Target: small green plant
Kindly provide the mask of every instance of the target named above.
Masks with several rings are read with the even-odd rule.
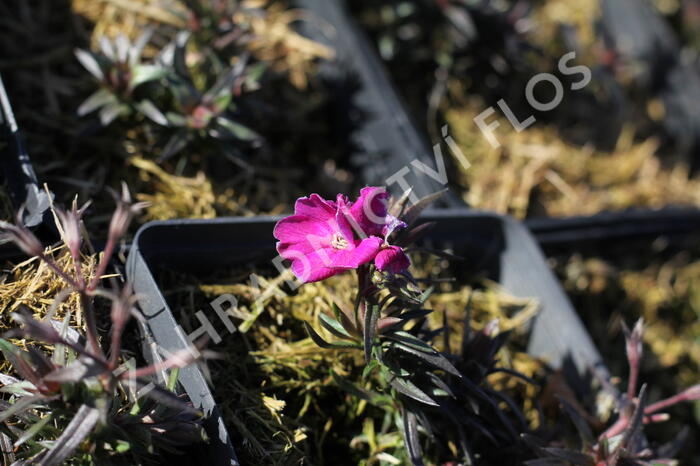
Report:
[[[136,300],[128,284],[118,289],[102,287],[102,281],[115,249],[133,217],[143,205],[131,203],[125,186],[111,221],[105,250],[94,270],[84,270],[82,256],[81,211],[74,205],[70,211],[57,211],[57,224],[74,266],[73,273],[66,273],[44,250],[40,242],[28,229],[3,222],[0,226],[1,232],[28,254],[39,259],[57,274],[68,286],[56,296],[49,315],[39,321],[27,312],[16,312],[11,316],[22,327],[8,331],[0,341],[0,349],[17,374],[0,374],[1,392],[6,395],[0,402],[0,438],[5,464],[27,461],[44,465],[74,464],[85,465],[121,465],[144,464],[146,456],[165,452],[178,453],[185,446],[205,440],[201,414],[175,393],[178,369],[192,363],[201,353],[186,351],[166,355],[150,366],[136,367],[135,361],[122,358],[122,343],[127,322],[139,313],[134,307]],[[106,302],[110,304],[110,333],[108,346],[102,343],[98,332],[96,307]],[[69,309],[62,323],[53,319],[53,313],[72,292],[79,295],[80,309]],[[69,326],[71,316],[79,312],[85,317],[85,335]],[[159,387],[150,379],[154,375],[161,375],[168,382]],[[26,350],[11,342],[10,338],[19,338]]]
[[[232,115],[236,108],[233,96],[240,96],[243,90],[257,89],[259,79],[265,68],[261,63],[248,67],[248,58],[246,54],[239,56],[235,66],[225,67],[214,58],[212,63],[206,63],[201,66],[217,70],[214,82],[208,89],[201,91],[196,84],[196,80],[186,62],[186,49],[189,37],[189,33],[182,33],[162,52],[160,61],[170,72],[168,76],[167,89],[173,98],[170,110],[163,112],[150,105],[141,108],[147,116],[158,125],[174,128],[174,133],[170,137],[163,150],[161,158],[168,158],[181,150],[190,142],[198,138],[202,139],[254,141],[260,138],[253,130],[234,120]]]
[[[132,114],[134,108],[143,107],[148,109],[154,105],[148,99],[141,102],[134,102],[134,90],[141,85],[164,77],[169,70],[160,64],[148,64],[142,62],[141,55],[152,34],[150,30],[145,32],[132,44],[126,36],[121,35],[113,42],[104,36],[100,42],[101,53],[94,53],[90,51],[79,49],[75,51],[76,57],[85,68],[100,84],[101,88],[85,100],[78,109],[78,114],[82,116],[97,111],[102,125],[106,126],[116,119]]]
[[[93,94],[79,107],[78,112],[81,116],[97,111],[102,125],[107,126],[120,116],[141,115],[157,125],[149,131],[164,134],[167,140],[162,150],[161,159],[168,158],[177,153],[194,140],[239,140],[248,142],[257,141],[260,137],[251,129],[237,121],[233,116],[237,110],[233,97],[239,97],[243,92],[257,89],[259,80],[266,67],[262,62],[248,66],[248,53],[239,54],[235,66],[225,66],[215,54],[205,51],[195,54],[201,58],[193,71],[187,63],[187,48],[191,33],[184,31],[179,33],[172,42],[165,47],[151,64],[141,63],[141,54],[151,35],[150,31],[145,33],[132,45],[126,37],[120,35],[114,43],[105,38],[101,42],[101,54],[76,49],[76,56],[87,70],[100,82],[102,88]],[[135,95],[136,88],[151,81],[154,85],[146,92]]]

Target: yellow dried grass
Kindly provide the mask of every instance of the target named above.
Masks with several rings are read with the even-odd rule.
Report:
[[[106,36],[113,39],[122,34],[134,40],[141,34],[146,27],[156,25],[163,24],[181,28],[185,26],[185,12],[181,3],[174,0],[72,0],[72,8],[75,13],[84,17],[94,24],[91,37],[92,47],[98,48],[100,37]]]
[[[658,146],[657,141],[634,142],[632,129],[624,131],[612,153],[601,152],[589,146],[575,146],[562,140],[554,127],[538,124],[521,132],[516,132],[505,118],[499,119],[500,125],[495,131],[501,146],[493,149],[472,119],[484,108],[478,100],[470,99],[462,108],[448,110],[446,114],[453,136],[472,165],[466,170],[457,161],[459,184],[465,188],[462,198],[472,206],[510,214],[523,219],[533,206],[550,216],[587,215],[607,210],[620,210],[632,207],[660,208],[670,204],[692,206],[700,206],[700,181],[690,176],[688,168],[680,162],[671,168],[665,168],[655,154]],[[533,199],[539,204],[532,206]]]
[[[69,322],[73,328],[84,329],[84,317],[82,313],[78,294],[74,292],[65,294],[69,287],[60,277],[43,262],[36,258],[31,258],[13,266],[10,270],[0,276],[0,333],[16,327],[11,318],[12,313],[22,309],[31,312],[35,318],[44,318],[51,313],[54,320],[63,320],[69,312],[71,314]],[[53,248],[47,248],[45,253],[48,257],[52,257],[60,269],[73,276],[75,272],[72,258],[64,246]],[[96,255],[84,255],[81,269],[85,279],[90,280],[94,274],[96,266]],[[0,373],[13,373],[14,371],[7,360],[3,359],[0,363]],[[26,347],[26,340],[16,339],[12,341],[20,347]]]
[[[153,184],[153,194],[137,193],[137,198],[141,201],[145,201],[150,203],[145,212],[145,220],[159,220],[182,217],[197,218],[212,218],[216,216],[215,204],[216,200],[211,183],[201,171],[194,177],[176,176],[168,173],[151,160],[138,157],[129,158],[129,163],[140,170],[139,174],[143,182]]]
[[[242,13],[240,20],[249,22],[254,37],[249,45],[251,52],[261,61],[272,64],[272,68],[278,71],[288,73],[292,84],[301,89],[305,89],[308,84],[308,74],[313,72],[315,62],[319,59],[331,59],[334,55],[333,49],[305,37],[296,32],[293,27],[294,22],[312,19],[309,13],[298,9],[287,9],[282,3],[263,0],[247,0],[244,5],[257,8],[265,7],[265,15],[259,16]]]

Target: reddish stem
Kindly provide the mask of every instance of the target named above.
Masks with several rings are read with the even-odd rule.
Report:
[[[98,285],[100,279],[104,274],[108,265],[112,255],[116,246],[116,240],[110,236],[105,247],[97,267],[95,274],[91,280],[87,288],[88,292],[94,291]]]
[[[637,391],[637,387],[639,372],[639,358],[630,358],[629,362],[630,368],[630,373],[628,382],[627,393],[627,397],[632,400],[636,395]]]
[[[646,415],[654,413],[672,406],[681,402],[688,401],[685,392],[680,393],[666,399],[656,402],[647,406],[644,411]]]

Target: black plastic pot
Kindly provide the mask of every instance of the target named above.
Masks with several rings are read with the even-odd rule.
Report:
[[[528,350],[532,355],[543,358],[555,368],[572,361],[580,372],[595,371],[605,377],[607,372],[598,353],[560,286],[545,262],[544,258],[534,239],[522,224],[508,217],[463,209],[445,209],[425,215],[423,220],[438,222],[425,240],[435,247],[449,247],[468,260],[459,263],[460,272],[485,274],[516,296],[537,298],[542,308],[532,325]],[[187,342],[183,334],[175,331],[178,324],[165,299],[155,278],[159,269],[164,268],[196,274],[239,264],[249,264],[273,259],[276,255],[272,231],[277,217],[250,217],[207,220],[176,220],[150,223],[141,228],[135,238],[127,262],[127,277],[140,297],[139,305],[144,317],[143,331],[147,357],[152,357],[153,343],[170,352],[187,347]],[[181,371],[179,381],[192,402],[210,417],[206,424],[212,443],[196,452],[196,464],[227,465],[237,464],[227,429],[216,406],[215,399],[198,367],[191,366]],[[212,310],[208,310],[212,319],[218,318]]]
[[[366,184],[385,186],[395,195],[402,194],[410,185],[418,198],[445,189],[446,183],[441,182],[435,155],[416,128],[374,48],[346,11],[345,2],[341,0],[296,0],[295,4],[311,13],[302,26],[302,32],[307,36],[332,48],[335,52],[334,60],[324,65],[319,72],[330,77],[349,71],[358,79],[361,87],[355,95],[354,104],[368,114],[354,142],[364,155],[356,163],[357,176]],[[437,205],[452,207],[462,206],[463,202],[449,192]],[[445,154],[444,160],[449,170],[450,155]]]
[[[4,185],[0,189],[5,189],[11,201],[12,207],[16,211],[23,207],[21,222],[28,227],[35,229],[40,227],[49,209],[49,197],[45,191],[39,187],[35,173],[23,144],[7,93],[0,76],[0,179]],[[14,246],[0,239],[0,257],[6,257],[15,255],[19,252]]]
[[[660,237],[671,243],[683,243],[694,235],[700,234],[700,209],[667,207],[659,210],[632,210],[620,212],[609,212],[588,216],[564,218],[543,218],[527,219],[524,223],[530,230],[540,245],[546,252],[575,251],[582,249],[601,250],[638,240],[650,241]]]

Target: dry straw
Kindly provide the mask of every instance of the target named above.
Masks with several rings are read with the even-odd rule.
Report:
[[[635,143],[632,130],[628,128],[620,137],[615,150],[609,153],[589,146],[578,146],[563,141],[555,128],[539,124],[519,133],[512,128],[506,119],[502,118],[496,131],[501,147],[493,148],[473,122],[474,117],[485,107],[471,98],[462,108],[447,110],[446,116],[455,139],[472,164],[465,171],[459,163],[458,183],[464,187],[463,198],[472,206],[510,214],[522,218],[532,212],[554,216],[591,215],[606,210],[620,210],[632,207],[660,208],[669,204],[682,205],[700,205],[700,181],[691,177],[688,168],[680,163],[672,167],[665,167],[656,155],[657,143],[653,140]]]

